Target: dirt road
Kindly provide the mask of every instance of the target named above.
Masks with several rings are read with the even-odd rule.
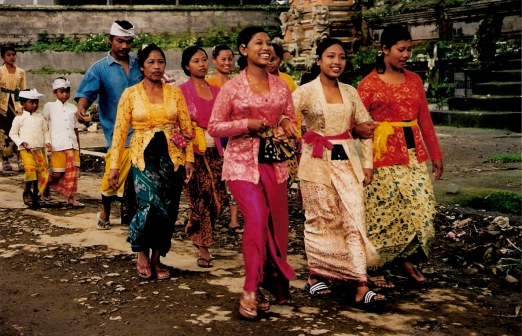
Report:
[[[475,236],[490,244],[493,230],[487,229],[499,214],[469,213],[462,209],[440,206],[437,221],[437,236],[430,261],[421,267],[429,278],[428,286],[413,289],[400,273],[394,273],[392,279],[400,286],[387,294],[390,299],[388,310],[380,314],[364,312],[352,307],[350,300],[352,288],[334,283],[334,296],[330,299],[311,299],[302,289],[307,275],[302,238],[303,213],[290,194],[291,206],[290,261],[299,276],[291,282],[293,297],[291,305],[275,306],[256,323],[242,321],[237,314],[237,303],[242,284],[240,238],[226,234],[227,212],[223,215],[216,228],[216,246],[211,250],[216,262],[213,269],[198,268],[196,264],[196,250],[185,238],[182,224],[188,210],[183,203],[171,250],[163,262],[172,267],[173,279],[165,281],[143,281],[137,277],[129,247],[125,241],[126,226],[116,225],[109,231],[95,230],[94,223],[98,199],[99,173],[86,172],[80,177],[79,199],[87,205],[83,210],[64,207],[57,196],[46,208],[36,211],[26,209],[21,202],[22,174],[0,174],[0,309],[0,335],[328,335],[519,335],[521,330],[520,305],[520,283],[508,283],[503,274],[494,275],[488,268],[470,271],[469,255],[461,253]],[[445,178],[436,188],[444,188],[446,183],[457,183],[462,186],[491,184],[520,190],[520,163],[515,168],[497,165],[497,170],[487,169],[489,155],[501,152],[520,152],[520,135],[497,131],[462,130],[446,127],[437,129],[445,155]],[[510,218],[509,230],[499,230],[494,242],[499,242],[498,235],[509,238],[519,249],[521,227],[520,218]],[[464,224],[474,226],[459,240],[449,240],[445,236],[452,226]],[[83,145],[99,141],[84,136]]]

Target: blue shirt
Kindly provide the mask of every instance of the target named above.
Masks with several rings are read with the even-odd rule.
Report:
[[[92,64],[86,72],[75,94],[74,100],[78,101],[80,97],[87,99],[90,104],[98,98],[98,114],[101,126],[106,142],[106,147],[110,148],[112,141],[113,132],[116,118],[118,102],[122,94],[125,89],[140,82],[143,77],[137,61],[135,57],[129,55],[129,71],[127,75],[123,68],[110,54]],[[126,146],[128,148],[133,129],[129,129],[129,134],[127,138]]]

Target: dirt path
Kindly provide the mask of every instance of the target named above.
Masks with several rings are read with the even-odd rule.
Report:
[[[98,200],[99,173],[82,173],[79,194],[86,209],[65,208],[57,198],[44,209],[37,211],[27,210],[21,202],[22,174],[0,175],[0,215],[3,220],[0,226],[0,335],[263,335],[518,335],[522,325],[517,311],[520,307],[520,284],[511,284],[485,270],[471,272],[458,256],[467,261],[468,255],[459,256],[467,236],[461,236],[461,240],[449,241],[445,235],[457,221],[469,220],[485,240],[490,234],[485,229],[497,214],[471,215],[453,208],[439,207],[437,226],[438,233],[431,258],[422,268],[429,278],[429,284],[422,288],[412,288],[399,272],[392,277],[399,287],[388,294],[390,301],[388,309],[382,314],[368,313],[353,308],[350,303],[351,289],[334,283],[334,298],[324,300],[310,299],[302,289],[306,276],[302,237],[303,214],[299,206],[291,200],[290,262],[299,275],[292,283],[293,300],[290,305],[274,306],[256,324],[240,320],[237,311],[237,302],[242,284],[240,239],[226,234],[227,212],[216,227],[215,267],[209,270],[196,267],[196,251],[184,236],[182,224],[188,210],[183,203],[173,242],[173,248],[163,262],[172,267],[173,279],[166,281],[142,281],[137,277],[128,245],[125,241],[126,227],[117,224],[110,231],[98,231],[93,226]],[[481,175],[490,154],[500,152],[520,151],[520,136],[497,131],[482,131],[440,128],[438,132],[446,155],[445,178],[436,188],[444,188],[444,182],[468,186],[485,178],[472,175]],[[511,219],[510,230],[500,232],[516,244],[520,242],[520,220]],[[504,184],[502,170],[510,173],[512,169],[497,169],[491,180],[498,186]],[[520,167],[518,163],[518,179],[513,179],[507,189],[514,185],[520,192]],[[85,137],[84,144],[92,143],[94,148],[98,140]]]

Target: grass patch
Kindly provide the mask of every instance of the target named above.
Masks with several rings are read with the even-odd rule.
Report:
[[[462,189],[459,194],[453,195],[445,194],[443,198],[445,202],[450,204],[473,208],[479,210],[494,211],[507,214],[522,215],[522,195],[513,192],[485,189]]]
[[[496,154],[490,157],[490,161],[496,163],[507,163],[518,162],[522,162],[522,155],[519,153],[503,153],[499,154]]]

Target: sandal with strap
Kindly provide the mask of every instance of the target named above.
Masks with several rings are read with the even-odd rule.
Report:
[[[168,269],[166,269],[164,265],[160,263],[160,264],[154,267],[154,271],[156,275],[157,280],[165,280],[170,278],[171,277],[170,272]]]
[[[318,282],[313,285],[312,285],[308,283],[305,285],[304,290],[308,292],[312,297],[326,297],[330,295],[331,291],[329,287],[322,281],[318,281]],[[322,293],[318,293],[322,291],[324,292]]]
[[[227,232],[228,234],[233,236],[237,235],[242,234],[244,233],[244,229],[243,226],[239,225],[236,226],[227,228]]]
[[[368,274],[368,282],[372,284],[373,286],[385,289],[391,289],[395,288],[395,285],[390,281],[386,279],[384,275],[369,276]]]
[[[257,310],[260,311],[264,312],[269,310],[270,308],[270,301],[268,297],[263,294],[259,289],[257,292]]]
[[[354,306],[357,308],[365,310],[375,310],[382,309],[388,300],[385,298],[379,298],[379,294],[378,294],[371,290],[368,290],[365,294],[362,300],[358,301],[354,301]]]
[[[111,225],[109,220],[103,220],[101,217],[101,212],[98,212],[97,215],[97,219],[96,228],[100,230],[107,230],[111,229]]]
[[[146,263],[140,263],[137,261],[136,260],[136,265],[138,276],[143,279],[151,279],[152,275],[150,264]]]
[[[255,296],[252,298],[248,298],[248,300],[244,291],[241,295],[239,302],[239,312],[242,317],[249,320],[253,320],[257,318],[258,314],[257,313],[257,300],[255,292],[250,293],[247,295],[251,296]]]

